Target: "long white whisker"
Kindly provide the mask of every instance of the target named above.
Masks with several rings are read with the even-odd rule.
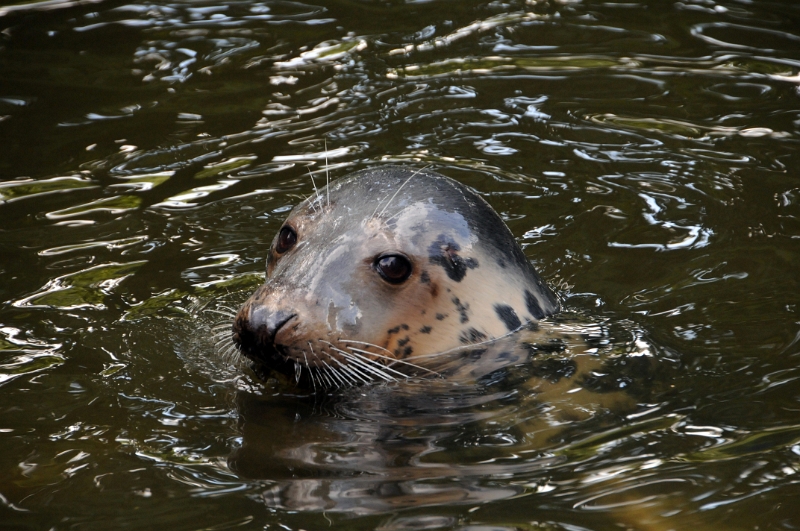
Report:
[[[314,212],[317,213],[316,206],[314,202],[315,201],[310,200],[308,196],[304,194],[301,194],[304,198],[306,202],[308,202]]]
[[[341,370],[346,374],[350,375],[349,378],[353,380],[355,384],[359,383],[355,380],[357,378],[366,384],[367,384],[373,381],[367,374],[366,376],[360,371],[354,367],[349,365],[345,365],[340,362],[334,358],[332,358],[341,366]]]
[[[325,159],[326,181],[327,203],[328,207],[330,207],[330,180],[329,171],[328,156],[327,143],[327,139],[325,136],[324,140],[325,154]]]
[[[322,371],[318,364],[316,365],[317,371],[317,375],[320,381],[320,387],[324,388],[323,381],[323,376],[328,377]],[[313,348],[309,340],[308,344],[311,350],[312,354],[317,361],[318,362],[323,362],[316,353]],[[327,387],[335,387],[334,385],[330,385]]]
[[[215,348],[221,348],[221,345],[229,341],[229,338],[226,337],[216,340],[214,343]]]
[[[314,382],[319,379],[319,385],[320,389],[324,389],[325,387],[321,378],[319,375],[319,370],[315,365],[313,373],[310,369],[309,373],[311,377],[313,386],[316,393],[316,385]],[[315,374],[316,371],[316,376]]]
[[[397,363],[409,366],[416,369],[424,371],[437,376],[443,376],[437,372],[415,364],[399,359],[381,355],[371,352],[366,351],[352,347],[347,347],[353,351],[378,357],[378,358],[385,359],[393,363]],[[397,372],[389,366],[385,366],[386,370],[391,370]],[[407,378],[407,375],[402,375]]]
[[[332,347],[334,351],[341,353],[344,357],[360,367],[364,370],[372,373],[386,381],[396,381],[396,379],[385,372],[370,365],[370,363],[376,363],[364,357],[360,357],[353,353],[348,353],[338,348]]]
[[[370,377],[356,367],[345,366],[333,357],[331,358],[348,370],[352,371],[365,383],[369,383],[373,380]],[[355,364],[361,366],[361,364],[356,361],[353,356],[335,347],[330,347],[335,351],[340,353],[347,359],[351,361]],[[362,376],[369,378],[365,381]]]
[[[352,371],[349,371],[347,367],[334,357],[329,355],[330,362],[334,362],[342,368],[342,370],[340,370],[335,367],[331,365],[331,369],[339,376],[344,380],[346,378],[348,381],[347,386],[354,385],[358,383],[356,379],[352,375]]]
[[[411,366],[411,367],[436,374],[438,376],[442,376],[436,372],[415,364],[395,358],[393,352],[386,348],[372,343],[357,340],[339,339],[343,343],[350,343],[362,345],[379,349],[386,352],[391,356],[383,356],[376,353],[353,348],[352,346],[347,348],[351,350],[374,356],[394,362],[400,363]],[[418,358],[431,356],[432,357],[438,354],[431,354],[429,355],[415,356]]]
[[[326,374],[332,381],[335,376],[339,380],[345,387],[349,386],[340,375],[332,369],[330,365],[324,360],[320,361],[327,367],[327,371],[331,375]],[[334,384],[334,387],[338,388],[341,387],[337,384]]]
[[[429,167],[430,165],[418,170],[417,170],[401,185],[387,202],[382,211],[380,212],[379,216],[382,216],[385,211],[391,203],[407,183],[414,177]],[[376,215],[373,213],[373,217]],[[377,212],[377,206],[376,209]]]
[[[310,380],[311,380],[314,393],[316,393],[316,384],[314,380],[313,373],[310,366],[308,362],[308,359],[305,350],[303,350],[303,354],[305,362],[305,364],[308,370]],[[310,340],[308,343],[310,347],[311,345]]]
[[[343,343],[350,343],[363,345],[371,347],[380,349],[390,354],[394,354],[386,348],[372,343],[361,341],[345,339],[338,340]]]
[[[226,317],[235,317],[235,313],[225,312],[220,310],[212,309],[207,308],[203,311],[215,313],[222,315]]]
[[[348,349],[353,351],[353,354],[359,353],[362,354],[375,356],[379,358],[389,360],[393,362],[398,361],[403,361],[397,359],[381,355],[352,347],[347,347]],[[379,366],[383,369],[393,372],[403,378],[408,378],[408,376],[388,366],[383,365],[379,365],[365,356],[361,356],[366,362],[373,363]],[[332,343],[325,341],[324,342],[331,346],[331,348],[339,352],[343,352],[341,350],[336,348]],[[405,363],[421,370],[427,370],[410,363],[406,362]],[[343,342],[354,342],[356,341],[340,340]],[[359,344],[364,342],[355,342]]]
[[[314,174],[310,171],[310,167],[307,167],[308,172],[312,182],[312,186],[313,186],[315,192],[316,198],[319,198],[319,191],[318,188],[317,189],[313,175]]]

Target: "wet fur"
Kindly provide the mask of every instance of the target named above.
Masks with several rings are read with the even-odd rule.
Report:
[[[560,310],[555,296],[539,278],[503,221],[477,193],[453,180],[427,170],[389,166],[357,172],[323,188],[295,208],[285,221],[299,236],[296,246],[281,256],[276,251],[277,235],[268,254],[266,281],[244,304],[234,318],[232,347],[227,347],[228,356],[237,351],[265,370],[284,374],[301,386],[316,389],[346,387],[377,381],[389,382],[412,375],[435,375],[436,357],[492,341]],[[401,285],[392,285],[381,279],[372,266],[381,253],[400,253],[412,260],[412,275]]]

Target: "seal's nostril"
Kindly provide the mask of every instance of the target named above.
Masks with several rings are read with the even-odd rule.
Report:
[[[295,312],[282,310],[272,311],[262,305],[251,309],[249,322],[247,324],[247,328],[259,338],[262,343],[273,344],[277,333],[287,322],[297,315]]]

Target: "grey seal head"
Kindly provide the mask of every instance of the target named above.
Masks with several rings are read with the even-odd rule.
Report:
[[[331,183],[293,209],[272,242],[267,261],[266,282],[253,293],[236,314],[232,331],[234,344],[263,374],[273,371],[293,379],[302,387],[324,388],[346,386],[416,374],[440,354],[490,341],[560,311],[557,299],[535,271],[502,219],[474,190],[432,171],[394,166],[359,171]]]

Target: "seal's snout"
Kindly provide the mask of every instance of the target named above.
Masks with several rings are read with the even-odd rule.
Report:
[[[286,324],[297,316],[295,312],[283,310],[273,311],[262,305],[245,304],[238,313],[233,323],[232,332],[233,341],[245,355],[253,359],[264,359],[277,354],[276,337]]]

